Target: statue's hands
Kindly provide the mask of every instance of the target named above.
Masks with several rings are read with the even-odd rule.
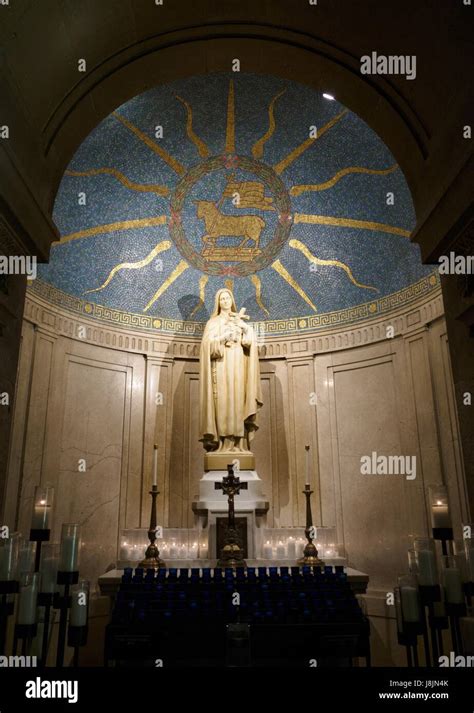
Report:
[[[249,318],[245,313],[245,308],[242,308],[239,313],[230,312],[230,316],[231,324],[241,331],[246,334],[248,330],[248,326],[244,320]]]

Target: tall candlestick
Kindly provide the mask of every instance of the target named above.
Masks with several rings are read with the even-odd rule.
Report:
[[[153,476],[153,485],[157,487],[157,470],[158,452],[158,448],[157,444],[154,444],[154,455]]]
[[[306,457],[306,479],[305,481],[306,485],[310,485],[310,464],[309,457],[310,445],[305,445]]]

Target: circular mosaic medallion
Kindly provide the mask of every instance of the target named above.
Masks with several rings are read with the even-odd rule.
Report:
[[[248,157],[232,154],[211,157],[190,169],[177,185],[171,198],[171,217],[169,223],[170,236],[183,257],[199,270],[211,275],[247,276],[263,269],[274,260],[289,237],[292,221],[290,197],[283,183],[272,168]]]

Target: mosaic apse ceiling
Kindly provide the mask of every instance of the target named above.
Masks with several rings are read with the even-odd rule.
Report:
[[[342,105],[305,86],[267,75],[221,73],[197,76],[157,87],[131,99],[102,121],[80,146],[61,180],[53,216],[62,238],[52,248],[49,264],[39,266],[38,277],[30,289],[71,310],[116,325],[176,333],[200,334],[211,312],[215,290],[228,285],[234,292],[236,301],[265,332],[282,334],[347,324],[380,315],[437,287],[435,270],[421,264],[418,246],[408,240],[416,221],[408,186],[392,154],[369,126]]]

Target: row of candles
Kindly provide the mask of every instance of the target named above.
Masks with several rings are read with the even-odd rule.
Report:
[[[208,541],[203,532],[195,529],[160,528],[161,537],[157,538],[156,543],[163,559],[208,559]],[[148,530],[140,528],[122,530],[120,538],[119,561],[126,562],[133,562],[142,560],[148,544]]]
[[[262,558],[266,560],[277,560],[284,559],[292,560],[297,559],[303,556],[307,540],[301,536],[297,537],[290,536],[286,538],[282,538],[277,540],[265,539],[261,551]],[[340,546],[334,543],[325,544],[315,541],[314,543],[318,551],[319,557],[327,559],[339,558]]]

